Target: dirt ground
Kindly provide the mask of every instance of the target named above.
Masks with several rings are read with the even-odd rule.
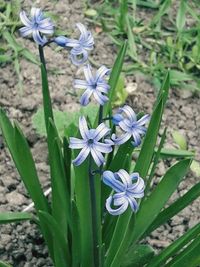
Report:
[[[33,128],[31,120],[33,115],[41,105],[42,101],[41,91],[40,72],[39,67],[25,60],[21,58],[21,71],[24,89],[21,96],[17,84],[17,78],[11,65],[7,65],[0,69],[0,106],[6,110],[10,118],[17,120],[22,128],[30,145],[36,164],[43,188],[47,190],[49,183],[49,170],[47,164],[47,150],[44,138],[40,137]],[[0,228],[0,259],[7,261],[17,267],[45,267],[52,266],[51,262],[48,258],[48,253],[43,240],[36,227],[28,222],[2,226]],[[172,88],[165,112],[163,125],[168,126],[167,142],[166,146],[171,147],[177,147],[173,142],[171,134],[174,130],[178,130],[186,136],[189,148],[196,150],[197,160],[200,160],[200,114],[199,95],[180,90],[175,90]],[[47,47],[45,51],[49,73],[49,79],[50,89],[54,107],[60,110],[65,111],[76,109],[78,106],[77,98],[73,97],[70,93],[72,89],[72,81],[77,72],[77,68],[71,64],[67,57],[67,53],[62,51],[56,53],[54,45]],[[24,208],[31,202],[6,149],[0,140],[0,211],[19,211]],[[166,224],[153,233],[147,240],[155,249],[159,249],[169,244],[200,220],[200,200],[196,200],[194,203],[185,209]],[[93,31],[92,25],[87,24],[83,14],[83,5],[82,1],[39,1],[34,1],[35,5],[60,16],[57,23],[58,27],[71,32],[76,22],[81,22],[89,26]],[[137,111],[143,111],[151,113],[155,97],[155,91],[150,81],[140,73],[127,78],[126,86],[130,86],[133,82],[137,84],[137,90],[128,98],[127,102]],[[104,33],[94,34],[95,40],[95,50],[91,55],[97,64],[104,64],[111,68],[116,54],[116,48],[114,48],[110,39]],[[172,201],[182,195],[190,188],[200,180],[191,171],[170,200]],[[36,45],[32,42],[18,37],[18,41],[26,45],[34,54],[38,53]],[[158,180],[163,174],[169,165],[169,161],[161,162],[156,172]],[[28,11],[32,5],[32,1],[24,1],[23,8]]]

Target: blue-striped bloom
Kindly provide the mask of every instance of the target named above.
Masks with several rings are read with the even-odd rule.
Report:
[[[129,175],[125,170],[121,169],[119,171],[114,173],[110,171],[104,171],[103,176],[103,182],[107,185],[111,187],[115,192],[115,193],[107,198],[106,203],[106,208],[111,215],[119,215],[126,211],[129,205],[134,213],[138,210],[138,204],[136,200],[136,199],[141,198],[144,196],[144,180],[140,177],[138,173],[133,173]],[[112,204],[118,208],[115,209],[112,208]]]
[[[45,18],[43,12],[38,8],[34,8],[34,6],[31,10],[31,16],[32,17],[28,18],[25,11],[21,11],[20,14],[20,18],[22,22],[25,26],[19,29],[21,36],[25,37],[29,35],[32,35],[33,38],[36,43],[40,45],[44,45],[47,41],[47,38],[40,34],[53,34],[54,30],[54,26],[50,18]]]
[[[107,76],[110,72],[110,70],[104,66],[102,66],[97,70],[95,75],[93,75],[91,68],[92,67],[88,64],[83,67],[84,72],[85,80],[76,79],[74,82],[74,88],[79,89],[83,89],[85,90],[81,97],[80,101],[81,105],[85,106],[88,105],[91,96],[93,95],[96,100],[100,105],[104,105],[108,100],[108,97],[104,94],[107,94],[110,88],[106,80]]]
[[[73,64],[78,65],[83,64],[87,61],[88,57],[88,51],[90,51],[93,49],[94,45],[94,40],[91,32],[87,30],[85,26],[83,24],[79,23],[76,24],[76,25],[80,32],[81,33],[79,38],[78,40],[74,39],[71,39],[63,36],[59,36],[54,39],[55,42],[60,46],[64,47],[71,48],[70,54],[72,55],[70,56]]]
[[[116,137],[115,133],[112,135],[112,139],[116,145],[120,145],[124,143],[130,139],[131,137],[133,138],[133,142],[132,142],[135,147],[139,146],[141,142],[141,137],[145,134],[147,129],[144,125],[149,121],[150,117],[148,114],[147,114],[143,116],[138,120],[136,115],[132,108],[130,106],[126,105],[124,107],[120,108],[118,113],[113,116],[113,122],[118,126],[119,126],[123,133],[120,137]]]
[[[104,143],[99,141],[110,133],[110,129],[103,123],[102,123],[95,129],[88,129],[87,123],[86,120],[84,116],[83,116],[79,118],[79,128],[82,139],[71,137],[70,138],[70,143],[69,147],[73,149],[81,149],[81,150],[77,157],[73,160],[73,164],[77,166],[81,164],[88,156],[91,152],[91,154],[94,160],[97,165],[98,166],[102,165],[105,161],[104,157],[101,153],[110,153],[112,150],[113,141],[106,139],[105,138]]]

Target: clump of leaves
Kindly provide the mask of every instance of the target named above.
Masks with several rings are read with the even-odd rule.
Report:
[[[20,90],[22,90],[22,80],[20,72],[20,66],[19,59],[20,57],[24,57],[30,61],[36,64],[38,64],[38,62],[33,54],[26,48],[18,43],[14,34],[16,30],[21,24],[19,20],[19,13],[21,9],[20,1],[19,0],[15,1],[14,0],[9,2],[5,1],[1,1],[0,4],[0,40],[1,44],[0,51],[0,66],[10,62],[12,62],[14,66],[15,72],[17,74],[18,80],[18,85]]]
[[[124,38],[128,38],[128,51],[129,63],[123,68],[128,75],[139,69],[142,72],[153,77],[154,86],[160,87],[166,69],[171,68],[171,85],[179,88],[195,90],[200,90],[199,70],[200,68],[200,56],[199,27],[200,17],[197,12],[199,4],[194,1],[189,2],[184,0],[174,1],[169,0],[163,1],[153,1],[149,0],[145,1],[135,0],[114,0],[103,1],[101,5],[91,6],[99,14],[88,18],[95,23],[99,23],[104,31],[110,36],[114,44],[120,46],[123,42]]]

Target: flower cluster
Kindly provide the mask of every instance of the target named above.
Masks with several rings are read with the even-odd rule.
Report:
[[[49,39],[44,35],[52,35],[54,32],[54,26],[50,18],[46,18],[43,12],[38,8],[32,7],[30,17],[29,19],[24,11],[20,12],[20,17],[21,21],[25,26],[19,29],[20,33],[24,37],[31,35],[36,43],[39,45],[44,46],[49,42],[54,42],[59,46],[64,47],[70,50],[70,57],[73,64],[78,65],[86,63],[88,59],[88,52],[92,50],[94,46],[94,40],[92,35],[90,31],[88,31],[84,25],[78,22],[76,25],[80,32],[80,36],[78,40],[68,38],[64,36],[58,36],[54,38]]]
[[[132,211],[136,212],[138,208],[138,204],[136,199],[144,197],[144,182],[138,173],[128,174],[125,170],[121,169],[114,173],[109,170],[102,171],[102,166],[104,166],[106,154],[113,151],[115,145],[121,145],[131,139],[134,147],[139,146],[146,131],[146,124],[149,120],[149,115],[145,115],[139,118],[130,106],[126,105],[119,109],[115,115],[111,118],[113,123],[117,129],[117,134],[112,133],[111,129],[103,122],[106,118],[101,118],[99,124],[96,129],[89,129],[87,123],[86,118],[82,115],[79,119],[79,129],[81,138],[73,137],[69,137],[69,147],[72,149],[77,149],[81,151],[72,162],[76,166],[80,165],[89,157],[94,160],[97,166],[101,167],[99,171],[102,173],[102,179],[105,184],[111,187],[116,193],[109,196],[106,202],[106,207],[108,212],[113,215],[120,215],[130,206]],[[48,40],[46,35],[53,35],[54,31],[54,26],[50,18],[46,18],[41,10],[37,8],[31,8],[30,20],[24,11],[19,14],[22,22],[25,26],[20,29],[20,33],[24,37],[31,35],[36,43],[42,47],[52,42],[64,48],[70,49],[70,57],[73,64],[78,65],[83,65],[84,79],[74,79],[74,88],[84,90],[80,100],[81,105],[85,106],[88,105],[92,96],[100,106],[102,114],[103,106],[110,99],[108,98],[110,86],[108,82],[108,78],[110,71],[106,66],[102,66],[94,73],[91,66],[88,62],[89,53],[94,47],[94,40],[91,32],[87,30],[83,24],[79,23],[75,24],[80,32],[79,39],[73,39],[63,36],[52,37]],[[112,209],[112,204],[118,208]],[[119,132],[123,133],[119,137]]]

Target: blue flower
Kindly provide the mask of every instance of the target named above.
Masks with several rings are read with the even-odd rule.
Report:
[[[78,65],[83,64],[87,61],[88,57],[88,51],[92,50],[94,46],[94,40],[92,35],[90,31],[88,31],[84,25],[80,23],[75,24],[80,31],[80,36],[78,40],[75,39],[71,39],[63,36],[59,36],[54,39],[54,40],[59,46],[64,47],[72,48],[70,52],[71,56],[70,55],[73,64]]]
[[[119,109],[119,113],[115,115],[114,116],[113,122],[120,127],[120,129],[125,133],[121,135],[123,136],[118,137],[117,138],[115,134],[112,135],[112,139],[116,145],[120,145],[128,141],[132,136],[134,141],[132,142],[135,147],[139,146],[141,142],[141,137],[145,134],[147,129],[144,125],[149,121],[150,117],[148,114],[145,115],[138,120],[137,121],[137,117],[135,113],[131,107],[127,105],[125,105],[125,106]]]
[[[119,215],[126,211],[129,205],[134,213],[138,210],[138,204],[136,200],[138,198],[142,198],[144,195],[144,180],[140,177],[138,173],[133,173],[129,175],[125,170],[121,169],[119,171],[114,173],[110,171],[104,171],[103,176],[103,182],[107,185],[111,187],[116,193],[115,193],[107,198],[106,203],[106,208],[111,215]],[[119,207],[115,209],[114,209],[110,206],[112,205],[112,201],[113,201],[113,205]]]
[[[47,41],[47,39],[45,36],[41,36],[41,32],[43,34],[53,34],[54,30],[54,26],[50,18],[45,18],[43,12],[38,8],[34,8],[34,6],[31,10],[31,18],[29,19],[26,14],[25,11],[21,11],[20,14],[20,18],[22,22],[25,26],[19,29],[20,32],[23,37],[25,37],[32,34],[33,38],[36,43],[40,45],[44,45]]]
[[[96,100],[100,105],[104,105],[108,100],[108,97],[104,94],[107,94],[110,88],[110,87],[105,79],[106,77],[110,72],[110,70],[104,66],[101,66],[97,71],[95,77],[92,73],[91,66],[88,64],[83,67],[84,72],[85,80],[76,79],[74,82],[74,88],[79,89],[84,89],[85,91],[82,95],[80,101],[81,105],[85,106],[88,105],[90,97],[93,95]]]
[[[103,157],[102,153],[110,153],[112,150],[113,141],[106,139],[105,138],[104,143],[100,142],[101,139],[107,135],[110,131],[110,129],[103,123],[102,123],[95,129],[88,129],[87,123],[85,117],[83,116],[79,118],[79,125],[80,133],[82,137],[82,139],[71,137],[70,138],[70,143],[69,147],[73,149],[81,149],[80,153],[79,154],[73,161],[74,165],[78,166],[79,165],[85,160],[90,153],[91,153],[92,156],[94,160],[97,165],[98,166],[102,165],[105,161],[104,157]]]

